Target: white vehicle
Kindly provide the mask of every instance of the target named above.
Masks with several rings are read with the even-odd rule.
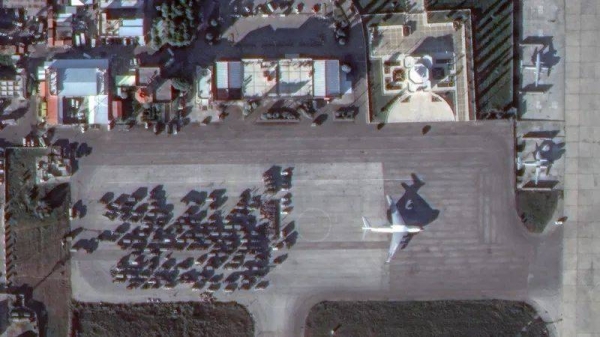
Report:
[[[368,231],[380,233],[392,233],[392,238],[388,252],[386,263],[390,262],[400,244],[405,237],[411,234],[417,233],[422,231],[422,227],[414,226],[407,226],[399,212],[397,207],[392,198],[388,195],[386,198],[390,211],[392,220],[392,224],[390,225],[378,227],[372,227],[366,217],[362,218],[363,222],[363,226],[362,228],[364,232]]]

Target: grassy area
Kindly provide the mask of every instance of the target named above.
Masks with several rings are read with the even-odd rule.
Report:
[[[10,226],[10,240],[13,244],[10,250],[12,254],[11,263],[14,267],[14,275],[9,278],[14,286],[30,290],[37,307],[41,336],[66,336],[68,329],[70,296],[71,298],[69,256],[68,247],[62,247],[61,240],[69,231],[68,210],[70,203],[69,184],[47,184],[40,186],[35,184],[36,157],[46,154],[48,150],[35,148],[7,149],[7,226]]]
[[[523,302],[489,300],[483,301],[380,302],[322,302],[313,307],[306,320],[305,337],[331,336],[331,330],[336,330],[335,336],[371,336],[386,337],[417,336],[421,337],[460,336],[548,336],[547,324],[538,318],[534,309]]]
[[[472,14],[473,42],[473,53],[474,59],[477,102],[477,112],[482,112],[496,110],[504,110],[514,106],[514,27],[513,0],[425,0],[427,11],[436,10],[450,10],[448,21],[459,15],[455,10],[464,9],[471,9]],[[437,14],[430,14],[431,20],[441,21]]]
[[[557,206],[560,195],[560,191],[534,191],[518,191],[516,196],[517,200],[517,208],[518,212],[524,220],[524,224],[529,231],[535,233],[539,233],[543,232],[547,224],[551,221]]]
[[[254,328],[252,318],[244,307],[235,303],[198,303],[189,302],[185,303],[143,304],[119,305],[75,303],[73,310],[73,327],[77,332],[77,336],[84,337],[105,337],[124,336],[151,337],[160,336],[197,337],[224,336],[249,337],[254,336]]]

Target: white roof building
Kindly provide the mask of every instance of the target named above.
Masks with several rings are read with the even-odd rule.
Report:
[[[215,67],[216,100],[232,100],[246,98],[273,97],[301,97],[332,98],[342,96],[341,83],[340,64],[338,60],[315,60],[308,58],[287,58],[278,60],[246,59],[239,61],[217,61]]]
[[[73,6],[80,6],[93,5],[94,0],[70,0],[70,5]]]
[[[108,59],[64,59],[47,62],[44,67],[45,80],[50,97],[49,102],[56,102],[56,107],[51,107],[57,114],[55,118],[58,124],[61,124],[73,116],[65,116],[65,99],[83,99],[82,107],[88,113],[84,116],[89,124],[108,124],[110,120],[110,113],[109,90],[110,90],[108,69],[109,65]],[[37,76],[41,76],[40,71]]]
[[[315,60],[313,66],[314,71],[313,76],[313,97],[333,97],[341,95],[340,82],[340,65],[338,60]]]
[[[229,62],[225,61],[218,61],[215,66],[216,72],[216,79],[217,99],[228,100],[241,98],[242,83],[243,79],[242,62],[238,61],[233,61]]]
[[[243,66],[243,91],[244,97],[252,97],[277,96],[277,69],[278,63],[275,61],[264,61],[261,59],[247,59],[242,60]]]
[[[144,22],[143,18],[137,18],[133,19],[122,19],[120,27],[118,29],[118,37],[142,37],[141,39],[143,42],[144,30]]]
[[[100,8],[104,9],[107,8],[111,9],[130,8],[140,8],[144,5],[144,0],[100,0],[99,2]]]
[[[110,123],[109,114],[109,100],[108,95],[97,95],[95,96],[89,96],[87,102],[88,100],[88,109],[87,120],[88,124],[100,124],[105,125]]]
[[[280,96],[285,96],[298,97],[309,96],[313,94],[313,72],[313,61],[310,59],[281,59],[278,63],[279,70],[278,85],[278,92]]]
[[[207,68],[203,68],[198,66],[196,68],[196,87],[197,95],[196,100],[198,104],[207,105],[209,100],[212,99],[212,70]]]

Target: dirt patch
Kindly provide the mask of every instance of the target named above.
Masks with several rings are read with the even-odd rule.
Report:
[[[552,218],[554,214],[559,200],[560,192],[556,191],[518,191],[516,196],[517,202],[517,210],[525,226],[530,232],[537,233],[542,233]]]
[[[71,205],[68,184],[48,183],[38,185],[35,180],[36,158],[48,153],[48,149],[30,148],[8,149],[7,154],[7,203],[6,208],[9,231],[7,250],[9,268],[8,277],[14,289],[24,290],[32,298],[38,316],[41,336],[66,336],[68,332],[69,316],[70,312],[69,307],[71,297],[69,255],[68,247],[63,247],[62,240],[69,231],[68,209]]]
[[[414,336],[424,337],[429,336],[549,336],[546,324],[539,318],[532,307],[522,302],[492,300],[488,301],[448,301],[412,302],[323,302],[314,306],[307,317],[305,337],[332,336],[331,331],[335,331],[334,336],[379,336],[383,337]]]
[[[141,337],[174,336],[192,336],[196,337],[223,336],[249,337],[254,336],[254,326],[251,316],[243,306],[232,302],[200,303],[186,302],[188,303],[159,303],[118,305],[102,304],[74,303],[73,308],[73,319],[74,335],[81,337],[90,337],[137,336]]]

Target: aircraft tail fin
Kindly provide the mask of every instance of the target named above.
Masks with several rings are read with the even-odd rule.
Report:
[[[362,217],[363,222],[363,226],[362,228],[363,230],[367,230],[371,228],[371,226],[369,222],[366,217]]]
[[[392,197],[388,195],[386,195],[386,200],[388,204],[388,207],[391,207],[393,204],[394,203]]]
[[[366,218],[367,217],[362,217],[363,223],[362,231],[363,229],[362,240],[364,241],[367,232],[371,227],[371,226],[369,222]]]

